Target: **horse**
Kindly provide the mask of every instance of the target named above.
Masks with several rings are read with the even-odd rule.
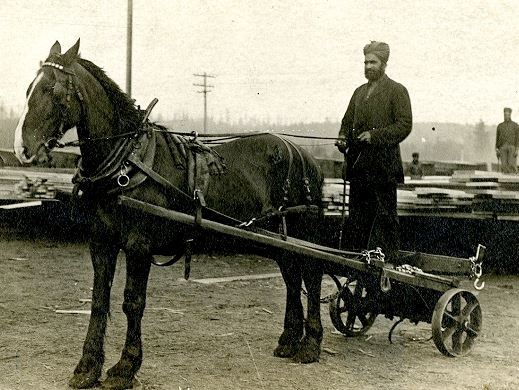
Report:
[[[122,207],[118,201],[120,195],[181,212],[198,212],[201,203],[217,218],[245,221],[290,206],[306,204],[310,199],[320,202],[323,177],[317,163],[307,152],[280,136],[265,134],[241,138],[209,148],[178,135],[174,136],[166,129],[151,121],[102,69],[90,61],[79,57],[79,40],[63,54],[57,40],[27,90],[25,106],[15,131],[14,151],[17,157],[24,164],[44,161],[50,150],[58,147],[65,132],[76,127],[81,158],[74,180],[77,196],[89,215],[89,247],[94,275],[90,320],[80,359],[68,384],[73,388],[89,388],[100,383],[104,361],[104,339],[110,307],[110,293],[118,254],[121,249],[126,257],[126,280],[122,307],[127,319],[126,339],[119,361],[106,372],[103,388],[120,389],[131,387],[142,362],[141,321],[145,309],[148,278],[156,254],[182,254],[186,249],[191,229]],[[286,286],[286,304],[283,329],[274,352],[274,356],[293,359],[298,363],[318,362],[323,332],[320,315],[320,298],[323,269],[319,262],[262,249],[264,253],[278,263]],[[320,216],[296,215],[285,217],[292,235],[312,240]],[[189,184],[187,167],[193,159],[198,161],[194,168],[206,171],[217,168],[218,173],[209,178],[195,197]],[[305,321],[301,295],[303,280],[307,291],[307,317]],[[281,216],[272,224],[278,226]]]

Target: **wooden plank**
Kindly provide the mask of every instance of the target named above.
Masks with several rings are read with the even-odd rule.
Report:
[[[466,187],[471,188],[495,188],[499,187],[499,184],[497,182],[493,181],[483,181],[479,182],[466,182],[465,185]]]
[[[196,227],[202,230],[226,235],[248,241],[254,244],[258,244],[321,261],[363,272],[368,272],[377,275],[381,269],[370,266],[358,259],[352,259],[344,256],[331,253],[332,249],[320,246],[294,238],[290,238],[285,241],[279,238],[242,229],[205,219]],[[123,196],[119,196],[119,203],[124,206],[153,215],[188,225],[195,225],[194,216],[178,212]],[[388,275],[397,280],[420,287],[428,288],[440,291],[444,291],[456,285],[456,282],[450,279],[428,274],[426,278],[419,278],[391,269],[385,269]],[[356,253],[356,258],[360,255]]]
[[[91,314],[91,310],[62,310],[58,309],[54,311],[57,314],[84,314],[89,315]]]
[[[472,265],[470,260],[462,258],[431,254],[426,254],[415,252],[400,251],[400,261],[417,267],[428,273],[435,273],[447,275],[471,275]]]
[[[269,273],[267,274],[259,274],[249,275],[233,276],[212,278],[196,279],[192,279],[192,281],[197,283],[204,284],[208,284],[224,283],[238,281],[258,280],[275,278],[282,277],[281,273]]]
[[[42,201],[30,201],[28,202],[22,202],[5,205],[0,206],[0,209],[8,210],[15,209],[33,207],[41,206],[42,205]]]

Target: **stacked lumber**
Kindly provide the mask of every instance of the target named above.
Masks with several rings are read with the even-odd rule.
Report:
[[[349,193],[349,184],[346,185],[346,193],[344,193],[344,183],[343,179],[333,178],[325,178],[322,193],[322,204],[326,215],[337,216],[342,215],[343,203],[344,197],[346,197],[346,212],[347,210],[347,206],[349,199],[348,195]]]
[[[73,186],[71,182],[74,170],[70,169],[38,168],[5,167],[0,169],[0,199],[21,199],[25,198],[48,199],[55,198],[58,192],[72,193]]]
[[[478,171],[463,174],[458,172],[453,176],[452,180],[465,185],[468,191],[474,194],[473,213],[482,214],[488,213],[504,215],[519,215],[519,177],[515,175],[507,175],[500,173],[494,173]]]
[[[505,175],[500,173],[483,171],[455,171],[452,176],[427,176],[419,180],[413,180],[407,177],[404,184],[399,188],[397,194],[399,214],[404,215],[422,214],[426,213],[467,217],[482,215],[494,215],[519,216],[519,175]],[[341,215],[342,209],[343,183],[341,179],[325,179],[323,191],[323,204],[326,215]]]

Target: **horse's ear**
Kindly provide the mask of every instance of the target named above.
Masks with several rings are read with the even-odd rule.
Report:
[[[56,41],[53,45],[50,50],[49,56],[54,55],[60,55],[61,53],[61,46],[59,42],[60,41]]]
[[[61,57],[63,64],[63,65],[68,66],[72,64],[77,58],[78,56],[80,43],[80,39],[78,39],[76,43]]]

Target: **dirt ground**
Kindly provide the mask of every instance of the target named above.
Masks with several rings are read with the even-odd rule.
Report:
[[[182,281],[182,267],[178,265],[168,268],[153,268],[149,285],[147,310],[143,321],[144,361],[138,377],[144,389],[487,389],[519,389],[519,276],[486,277],[486,288],[479,296],[482,305],[484,332],[478,340],[470,356],[453,359],[442,356],[430,340],[430,324],[411,325],[405,322],[396,329],[393,346],[386,341],[391,322],[379,317],[367,335],[357,339],[346,338],[335,331],[329,318],[327,305],[321,306],[325,331],[321,360],[318,364],[302,365],[273,357],[272,352],[282,329],[285,293],[282,278],[229,282],[209,285]],[[79,358],[88,322],[88,314],[56,314],[55,309],[89,309],[89,303],[81,303],[80,299],[90,298],[92,275],[87,246],[83,243],[58,242],[45,239],[32,240],[6,235],[0,237],[0,389],[64,389]],[[195,257],[192,267],[192,278],[269,273],[278,271],[274,262],[254,256],[206,256]],[[112,295],[112,310],[106,340],[106,369],[117,362],[123,344],[126,321],[121,307],[125,270],[124,257],[120,256]]]

